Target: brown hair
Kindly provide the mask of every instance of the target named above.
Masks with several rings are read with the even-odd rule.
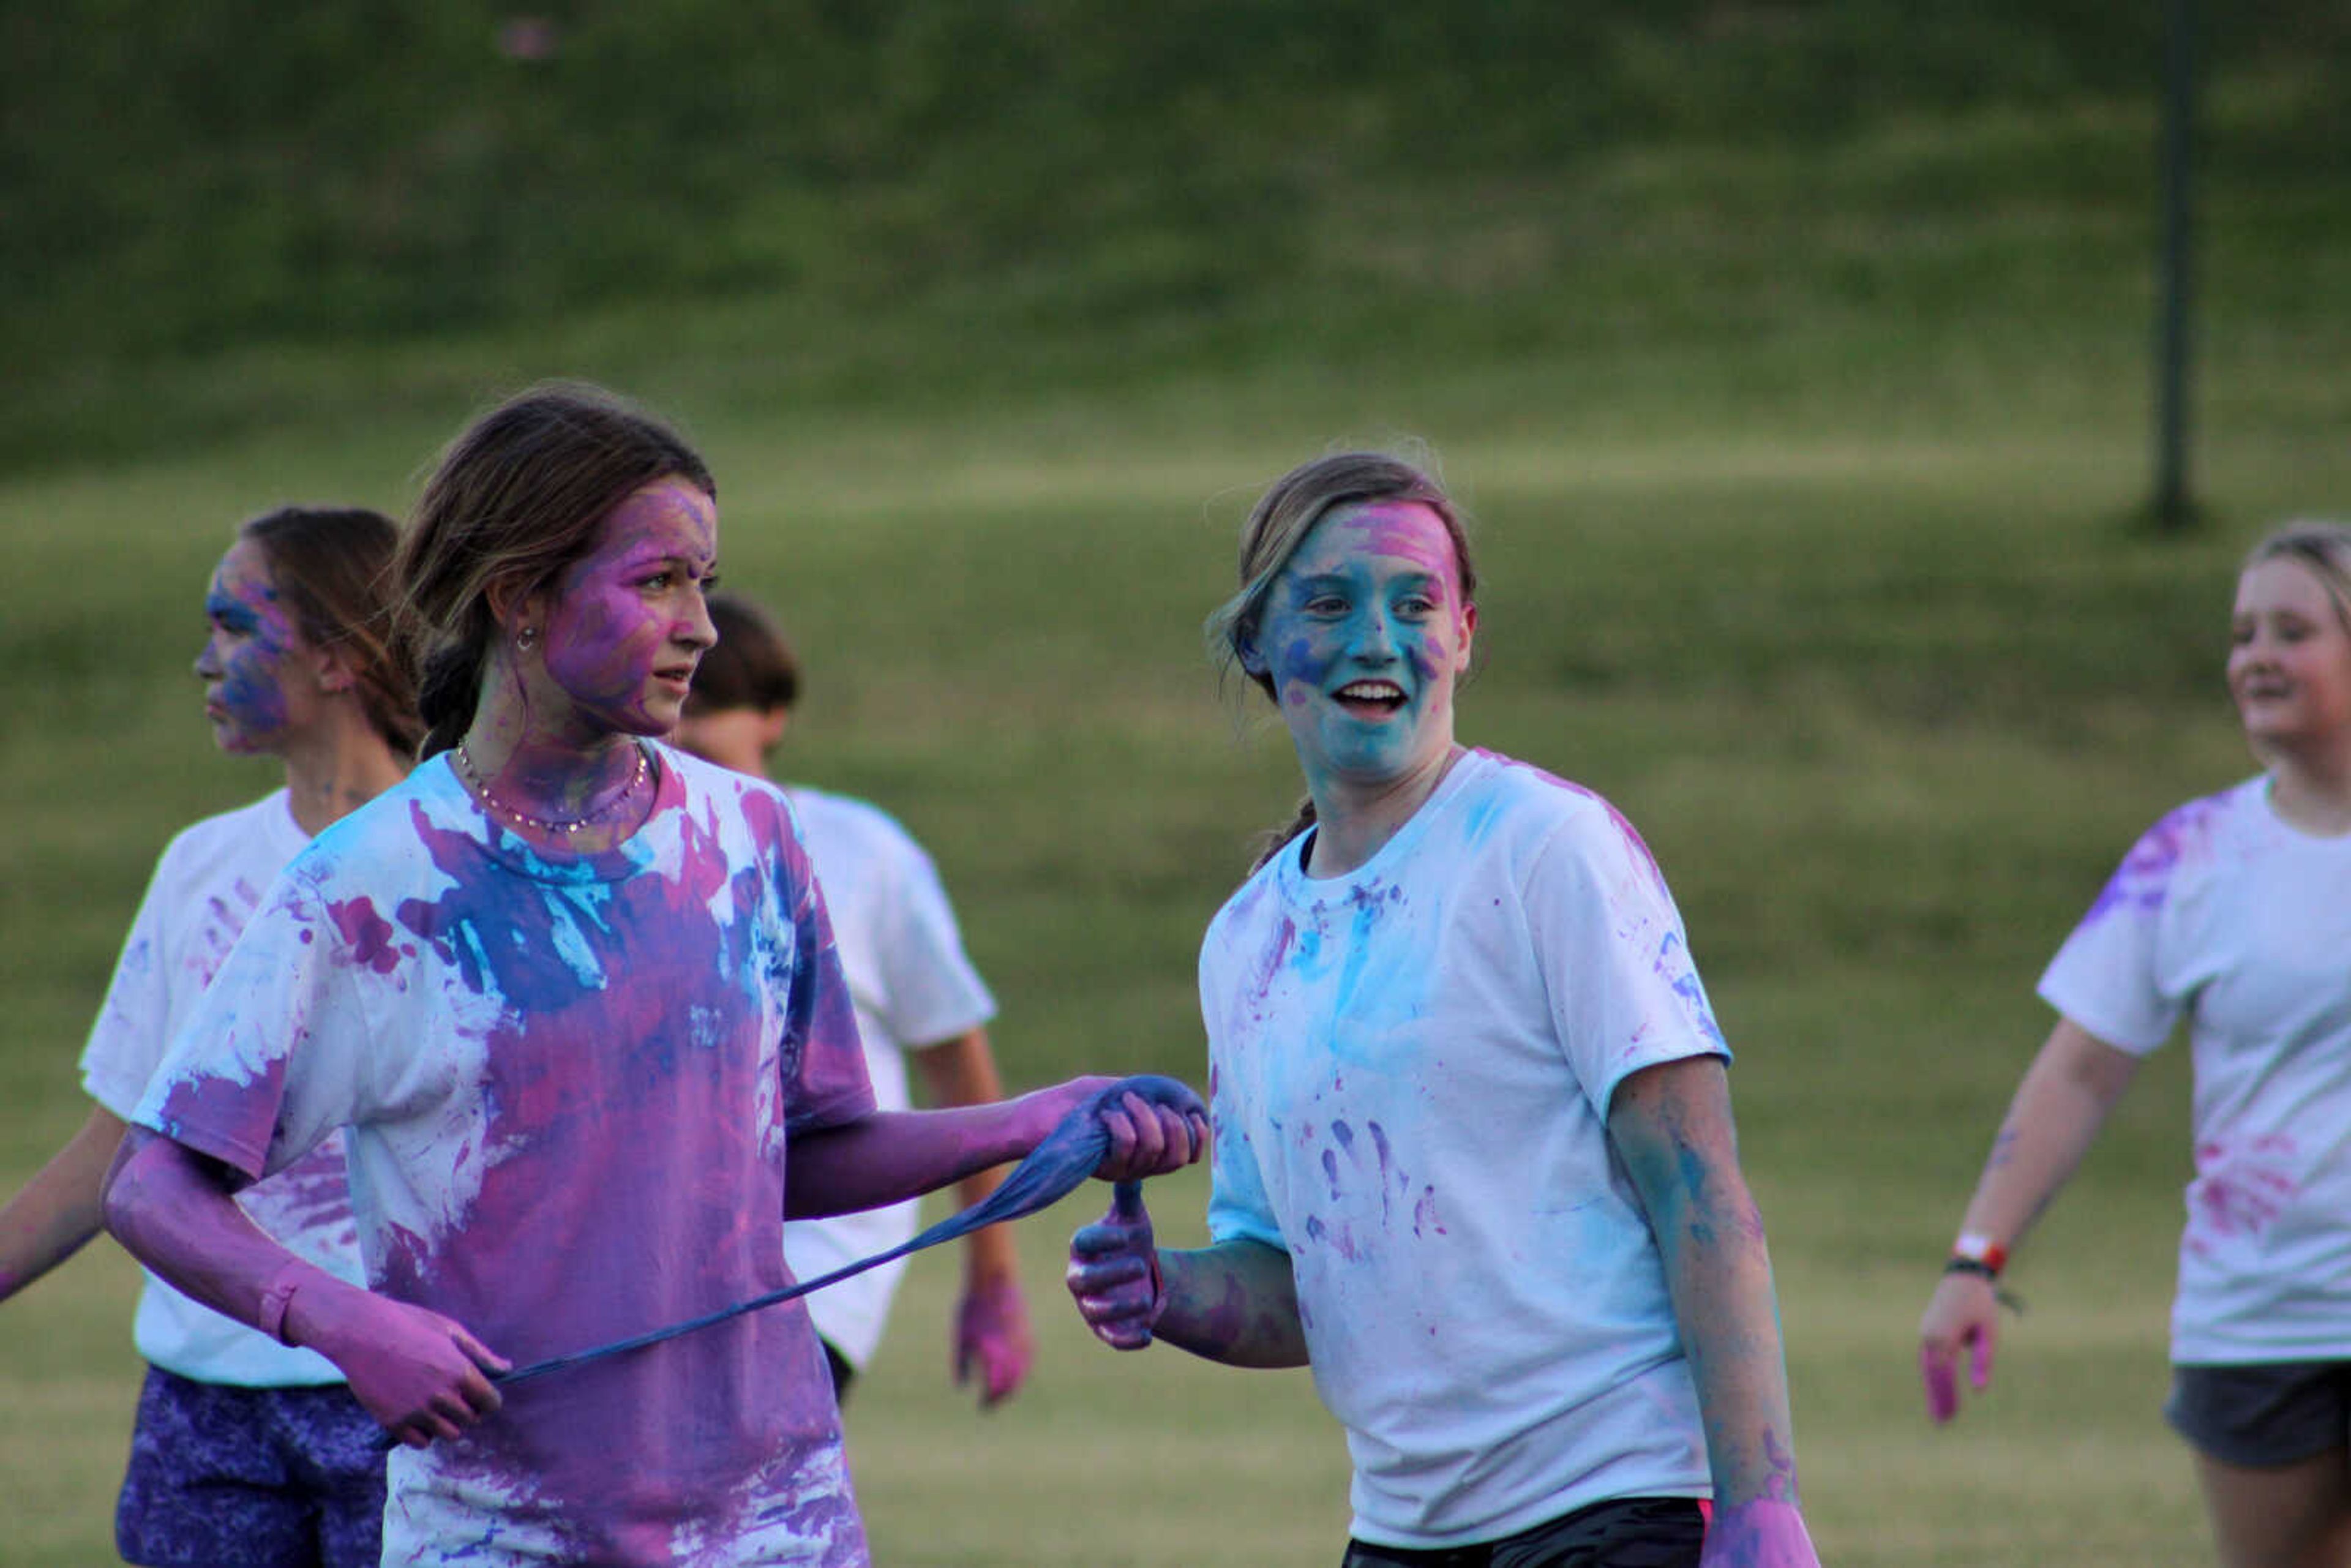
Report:
[[[419,755],[429,757],[455,744],[473,722],[490,648],[499,633],[492,594],[501,589],[518,598],[544,590],[591,549],[607,514],[635,490],[664,478],[679,477],[716,497],[716,484],[701,456],[665,423],[612,394],[589,384],[556,382],[529,388],[476,419],[444,453],[422,496],[398,559],[402,641],[417,681],[420,712],[427,729]]]
[[[247,520],[237,532],[261,548],[274,587],[288,605],[302,637],[314,647],[340,654],[351,672],[358,698],[371,727],[402,757],[413,753],[422,733],[410,672],[396,651],[392,632],[392,565],[399,543],[398,527],[383,514],[368,508],[284,506]]]
[[[2304,519],[2283,524],[2261,539],[2248,554],[2241,570],[2274,559],[2290,559],[2310,570],[2326,590],[2341,624],[2351,632],[2351,525],[2338,522]]]
[[[705,607],[718,635],[717,643],[704,653],[695,672],[685,711],[694,715],[744,709],[768,712],[794,706],[800,690],[800,667],[788,640],[773,618],[760,607],[740,595],[721,593],[710,596]]]
[[[1453,544],[1464,602],[1475,601],[1476,578],[1464,513],[1437,476],[1433,458],[1422,463],[1378,451],[1342,451],[1300,465],[1273,483],[1251,508],[1240,529],[1237,592],[1208,617],[1205,630],[1212,656],[1227,672],[1238,667],[1270,698],[1276,695],[1270,672],[1249,670],[1247,655],[1255,643],[1267,597],[1276,578],[1322,517],[1342,507],[1386,502],[1410,502],[1426,506],[1440,518]],[[1259,836],[1253,871],[1315,823],[1315,806],[1308,794],[1286,826]]]

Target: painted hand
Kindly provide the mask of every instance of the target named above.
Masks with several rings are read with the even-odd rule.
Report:
[[[1796,1504],[1773,1499],[1760,1498],[1714,1512],[1701,1552],[1698,1568],[1819,1568],[1819,1559]]]
[[[1963,1350],[1968,1354],[1970,1384],[1979,1393],[1989,1386],[1996,1345],[1998,1301],[1992,1283],[1978,1275],[1950,1273],[1943,1275],[1921,1321],[1919,1364],[1930,1419],[1938,1425],[1951,1419],[1959,1410],[1958,1364]]]
[[[1189,1087],[1174,1079],[1149,1075],[1123,1080],[1097,1093],[1093,1103],[1110,1139],[1109,1148],[1093,1174],[1100,1179],[1123,1182],[1165,1174],[1196,1161],[1207,1147],[1209,1127],[1205,1105]]]
[[[501,1408],[502,1397],[486,1375],[507,1370],[511,1364],[487,1348],[457,1322],[428,1309],[396,1301],[324,1275],[301,1286],[285,1309],[286,1342],[315,1348],[343,1370],[354,1396],[398,1442],[422,1448],[436,1438],[451,1438]]]
[[[1118,1183],[1111,1208],[1102,1219],[1079,1230],[1072,1239],[1065,1280],[1080,1312],[1096,1337],[1117,1350],[1135,1350],[1148,1346],[1166,1297],[1153,1238],[1153,1228],[1137,1181]]]
[[[1015,1393],[1024,1379],[1034,1357],[1034,1344],[1023,1296],[1016,1281],[1007,1277],[995,1277],[975,1282],[960,1301],[956,1324],[955,1381],[960,1387],[978,1375],[980,1406],[990,1407]]]

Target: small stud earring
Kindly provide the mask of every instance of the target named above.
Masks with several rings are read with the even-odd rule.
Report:
[[[526,626],[518,632],[516,640],[518,650],[527,652],[536,645],[538,635],[537,628]]]

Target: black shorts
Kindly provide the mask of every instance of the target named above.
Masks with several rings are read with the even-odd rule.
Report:
[[[1342,1568],[1696,1568],[1706,1533],[1706,1515],[1699,1500],[1687,1498],[1635,1498],[1605,1500],[1501,1540],[1457,1548],[1419,1550],[1374,1545],[1351,1539]]]
[[[2295,1463],[2351,1441],[2351,1361],[2176,1365],[2171,1390],[2163,1409],[2167,1421],[2199,1450],[2221,1462],[2244,1467],[2274,1467]]]

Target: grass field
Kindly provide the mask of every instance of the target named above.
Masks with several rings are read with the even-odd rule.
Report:
[[[0,478],[0,643],[13,670],[0,780],[19,821],[0,866],[0,1184],[21,1181],[83,1113],[72,1061],[145,875],[171,830],[267,789],[268,769],[210,755],[190,678],[204,577],[236,519],[280,498],[350,498],[400,509],[426,456],[486,392],[559,369],[605,375],[685,419],[718,470],[728,580],[783,607],[813,675],[793,772],[885,802],[935,851],[1002,1006],[998,1053],[1019,1083],[1114,1068],[1201,1074],[1191,963],[1200,928],[1297,784],[1283,737],[1214,685],[1196,630],[1228,582],[1231,528],[1257,485],[1337,437],[1427,436],[1479,517],[1482,670],[1462,703],[1464,736],[1602,789],[1635,818],[1667,867],[1733,1046],[1744,1149],[1779,1264],[1808,1508],[1827,1561],[1851,1568],[2206,1562],[2186,1457],[2158,1421],[2170,1256],[2187,1156],[2185,1061],[2158,1057],[2014,1271],[2031,1312],[2011,1326],[1999,1386],[1950,1431],[1926,1427],[1912,1369],[1915,1322],[1996,1117],[2046,1022],[2031,984],[2121,851],[2159,810],[2248,772],[2219,682],[2231,563],[2253,532],[2284,514],[2351,507],[2339,247],[2292,192],[2221,201],[2199,448],[2211,524],[2190,541],[2155,541],[2125,527],[2147,484],[2136,234],[2119,210],[2048,192],[1917,210],[1918,193],[2056,143],[2115,151],[2129,130],[2095,120],[1885,140],[1802,171],[1815,209],[1773,206],[1801,172],[1769,153],[1624,161],[1541,207],[1520,245],[1489,214],[1456,252],[1362,251],[1374,271],[1459,265],[1451,312],[1332,336],[1327,355],[1175,355],[1148,375],[1068,374],[1049,340],[1028,372],[891,381],[886,340],[836,385],[789,359],[779,327],[733,309],[596,320],[539,345],[487,339],[356,357],[249,354],[183,369],[163,396],[223,407],[223,439]],[[1302,1375],[1225,1373],[1162,1351],[1118,1358],[1082,1338],[1056,1283],[1076,1201],[1023,1231],[1044,1354],[1029,1391],[982,1419],[944,1376],[949,1260],[918,1260],[884,1354],[849,1412],[852,1448],[880,1563],[897,1565],[1328,1563],[1345,1529],[1343,1449]],[[133,1274],[104,1243],[7,1307],[0,1346],[0,1568],[102,1562],[137,1367],[127,1337]],[[1555,271],[1591,287],[1589,315],[1556,300],[1520,340],[1476,308],[1481,287],[1529,302]],[[1196,1233],[1204,1193],[1180,1177],[1156,1201],[1165,1234]],[[1554,241],[1614,212],[1633,225],[1602,260]]]

